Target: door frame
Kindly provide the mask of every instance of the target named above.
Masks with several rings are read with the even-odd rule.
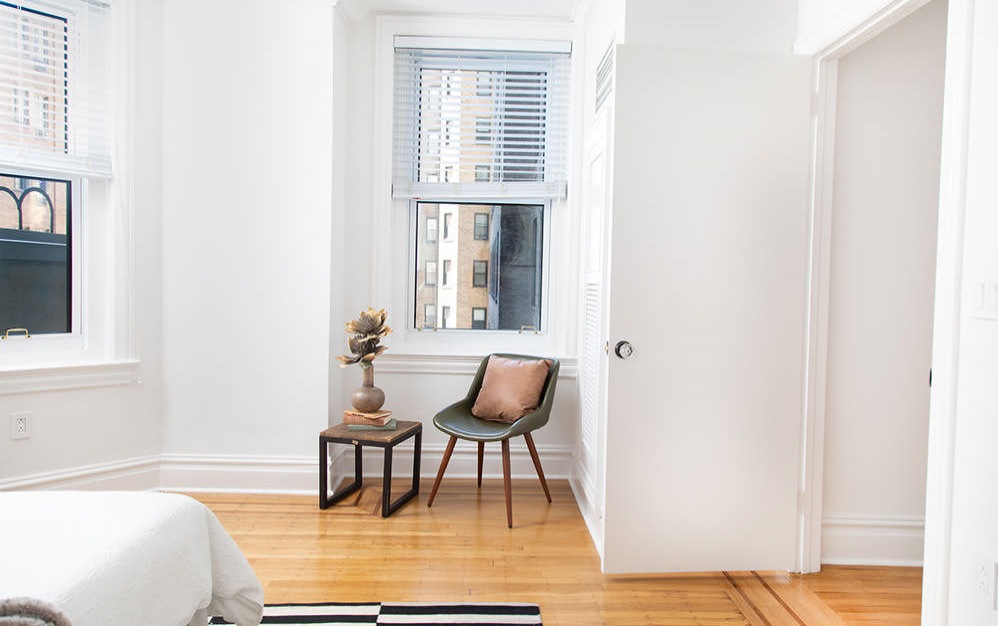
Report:
[[[829,301],[837,92],[839,60],[933,0],[894,0],[857,24],[831,43],[815,51],[795,49],[796,53],[811,53],[814,67],[813,76],[812,131],[814,139],[811,158],[811,194],[809,212],[809,267],[805,334],[803,418],[802,431],[797,570],[802,573],[820,572],[823,522],[823,488],[827,379]],[[933,346],[933,369],[942,372],[943,363],[936,361],[956,348],[955,333],[940,324],[940,304],[960,282],[954,284],[952,268],[941,266],[942,261],[953,256],[955,241],[944,240],[948,233],[942,230],[945,221],[950,220],[953,207],[943,202],[943,196],[950,192],[943,175],[940,206],[940,231],[937,252],[937,291]],[[930,426],[930,437],[943,436],[936,432],[951,418],[936,414],[941,410],[934,401],[930,410]],[[950,381],[936,381],[933,396],[943,395],[942,385],[951,385]],[[944,162],[949,155],[944,137]],[[947,55],[947,84],[949,80],[949,59]],[[948,39],[953,30],[948,26]]]

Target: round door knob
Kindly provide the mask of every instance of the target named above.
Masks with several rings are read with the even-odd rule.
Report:
[[[633,355],[634,349],[632,345],[627,341],[620,341],[615,345],[614,351],[617,357],[622,359],[626,359]]]

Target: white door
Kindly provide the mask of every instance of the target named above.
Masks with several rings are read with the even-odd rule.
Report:
[[[608,573],[769,569],[793,569],[797,536],[805,322],[810,108],[810,60],[782,55],[658,49],[623,45],[617,49],[609,299],[608,405],[606,435],[604,568]],[[634,353],[623,359],[614,354],[619,341],[628,341]]]

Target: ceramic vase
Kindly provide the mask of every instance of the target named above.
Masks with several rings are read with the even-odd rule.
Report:
[[[374,369],[373,364],[362,369],[363,373],[363,381],[362,386],[353,391],[351,398],[351,402],[354,409],[360,412],[367,413],[373,413],[377,411],[384,405],[385,397],[384,391],[378,387],[374,385]]]

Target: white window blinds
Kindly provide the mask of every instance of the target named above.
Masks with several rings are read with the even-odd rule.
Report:
[[[108,111],[109,77],[107,5],[85,0],[42,0],[31,2],[9,2],[0,0],[0,166],[109,177],[111,169]]]
[[[393,196],[407,198],[445,197],[450,198],[544,197],[558,198],[566,196],[566,154],[570,64],[567,44],[561,44],[562,51],[516,51],[489,49],[469,49],[475,41],[460,41],[461,49],[439,46],[440,40],[426,41],[417,37],[396,38],[395,61],[395,100]],[[497,42],[482,42],[495,48]]]

